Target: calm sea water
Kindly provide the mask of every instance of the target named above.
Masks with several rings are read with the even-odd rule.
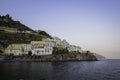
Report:
[[[120,60],[103,60],[101,61],[90,61],[72,62],[0,62],[0,80],[120,80]]]

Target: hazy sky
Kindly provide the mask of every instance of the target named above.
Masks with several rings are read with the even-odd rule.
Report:
[[[93,52],[95,52],[104,56],[108,58],[119,58],[120,60],[120,0],[0,0],[0,15],[6,15],[7,13],[11,15],[14,20],[18,20],[20,21],[24,24],[35,30],[38,29],[44,30],[53,36],[57,36],[63,39],[65,39],[71,44],[73,44],[81,46],[83,50],[89,50]]]

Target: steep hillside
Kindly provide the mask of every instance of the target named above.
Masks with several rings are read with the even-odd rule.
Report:
[[[0,16],[0,51],[9,45],[9,44],[14,43],[30,43],[30,41],[34,41],[41,40],[43,38],[52,38],[49,34],[44,31],[40,30],[39,31],[35,31],[31,29],[25,25],[18,21],[14,21],[8,14],[5,16]]]
[[[0,26],[12,28],[16,28],[18,30],[22,30],[20,31],[25,30],[34,31],[28,27],[27,26],[23,24],[18,21],[14,21],[9,15],[8,13],[6,16],[0,16]]]

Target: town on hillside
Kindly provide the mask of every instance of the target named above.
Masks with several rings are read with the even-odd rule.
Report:
[[[63,50],[63,51],[66,50],[66,52],[63,52],[61,51],[61,53],[81,53],[83,52],[79,46],[71,45],[65,40],[61,40],[60,38],[56,37],[52,37],[44,31],[40,30],[33,30],[23,24],[18,21],[14,21],[10,15],[8,14],[4,16],[0,16],[0,40],[1,38],[0,43],[1,51],[5,52],[4,53],[4,54],[9,55],[13,54],[14,55],[22,55],[32,53],[32,55],[50,55],[55,54],[55,50],[57,49],[58,50]],[[3,46],[5,46],[2,44],[8,44],[4,47]],[[3,50],[2,47],[5,48]]]
[[[4,16],[0,16],[0,59],[2,60],[7,59],[16,58],[17,60],[17,56],[19,59],[20,57],[28,59],[34,57],[40,58],[38,59],[41,61],[61,61],[78,60],[97,60],[97,58],[89,51],[83,51],[80,46],[73,45],[69,44],[66,40],[63,39],[63,40],[57,37],[53,37],[46,32],[41,30],[33,30],[28,27],[20,22],[18,21],[14,21],[8,14]],[[5,58],[1,56],[1,55],[5,56]]]
[[[32,55],[52,55],[53,54],[53,50],[55,47],[62,50],[64,49],[68,50],[69,53],[82,53],[83,52],[81,48],[79,46],[71,45],[65,40],[61,40],[60,38],[56,37],[52,38],[54,39],[47,38],[43,38],[42,41],[31,41],[31,43],[29,44],[10,44],[5,50],[5,54],[9,55],[12,54],[17,56],[20,55],[29,54],[31,51]]]

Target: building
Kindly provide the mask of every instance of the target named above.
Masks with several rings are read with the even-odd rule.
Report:
[[[55,43],[54,39],[47,38],[43,38],[42,41],[44,42],[45,46],[55,47]]]
[[[49,40],[45,40],[44,38],[44,41],[32,41],[31,43],[32,55],[51,55],[53,50],[53,46],[54,46],[52,42],[50,41],[49,43]]]
[[[67,48],[69,52],[78,52],[82,53],[82,51],[80,47],[79,46],[71,45],[65,40],[60,41],[62,40],[61,39],[57,37],[52,38],[54,39],[46,38],[42,39],[42,41],[31,41],[31,43],[29,44],[11,44],[5,49],[5,53],[9,55],[11,54],[18,55],[28,54],[30,50],[32,53],[32,55],[52,55],[53,49],[53,47],[56,47],[60,49],[64,49]]]
[[[5,53],[9,55],[11,54],[15,55],[19,55],[28,54],[28,53],[31,49],[31,45],[29,44],[11,44],[5,49]]]
[[[46,46],[42,48],[39,47],[39,48],[32,49],[32,55],[51,55],[53,50],[53,48],[51,47]]]
[[[44,43],[43,41],[31,41],[31,49],[39,48],[43,48],[45,44]]]
[[[55,43],[55,47],[61,48],[65,49],[63,48],[67,48],[69,52],[78,52],[82,53],[82,51],[80,47],[79,46],[71,45],[65,40],[61,40],[60,38],[56,37],[54,37],[53,40]]]
[[[61,46],[61,39],[57,37],[53,37],[53,41],[55,42],[55,47],[60,46]]]
[[[21,47],[23,48],[23,52],[22,53],[24,54],[28,54],[29,52],[30,50],[31,52],[31,44],[25,44]]]

